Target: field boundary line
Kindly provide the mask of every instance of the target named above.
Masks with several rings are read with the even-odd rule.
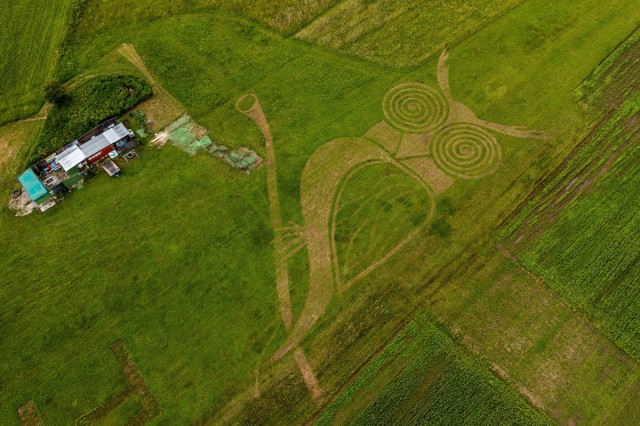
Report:
[[[496,244],[496,248],[502,255],[513,263],[535,281],[541,285],[550,292],[554,300],[558,302],[565,307],[569,309],[576,315],[580,317],[597,331],[601,338],[606,339],[612,346],[635,364],[635,365],[640,367],[640,362],[614,341],[605,333],[598,322],[580,308],[570,303],[558,295],[556,291],[549,286],[541,277],[531,270],[506,248],[500,244]]]
[[[448,51],[449,50],[454,47],[459,45],[466,40],[472,37],[490,25],[501,19],[508,14],[517,9],[529,1],[530,0],[521,0],[521,2],[507,9],[493,17],[493,19],[481,25],[477,28],[471,32],[450,43],[446,46]],[[427,63],[433,59],[433,58],[438,52],[434,52],[434,54],[428,58],[414,66],[406,68],[400,69],[405,70],[411,72],[416,70],[423,66]]]
[[[348,1],[350,0],[339,0],[333,4],[319,14],[313,17],[310,21],[306,23],[301,27],[297,29],[285,38],[294,38],[297,40],[301,40],[297,38],[299,34],[321,18]]]

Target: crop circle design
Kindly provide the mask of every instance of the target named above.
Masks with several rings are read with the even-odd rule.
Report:
[[[443,94],[439,91],[421,83],[405,83],[392,88],[385,96],[383,100],[383,112],[388,122],[393,126],[403,131],[413,133],[425,133],[434,130],[445,123],[449,114],[449,105]]]
[[[431,142],[431,151],[437,165],[444,171],[453,176],[465,179],[473,179],[482,177],[490,174],[496,170],[500,163],[502,154],[500,146],[494,136],[482,127],[467,123],[455,123],[445,127],[436,134]]]

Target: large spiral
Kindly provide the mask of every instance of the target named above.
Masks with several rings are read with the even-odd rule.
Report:
[[[431,152],[437,165],[446,173],[459,178],[468,179],[480,178],[494,172],[500,163],[502,154],[500,146],[493,135],[483,128],[473,124],[463,123],[455,123],[445,127],[436,134],[430,142]]]
[[[449,114],[449,106],[447,100],[440,91],[420,83],[405,83],[392,88],[385,96],[383,102],[383,112],[388,122],[393,126],[403,131],[413,133],[426,133],[435,129],[445,123]]]

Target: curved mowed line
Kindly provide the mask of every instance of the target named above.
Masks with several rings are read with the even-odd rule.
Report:
[[[388,122],[393,126],[403,131],[413,133],[426,133],[436,129],[445,123],[449,115],[449,104],[443,94],[439,91],[421,83],[405,83],[394,87],[386,94],[383,100],[383,113]]]
[[[432,154],[437,165],[445,172],[458,178],[471,179],[482,177],[494,172],[500,164],[502,155],[500,147],[496,139],[491,133],[479,126],[467,123],[455,123],[441,129],[434,137],[431,143]]]

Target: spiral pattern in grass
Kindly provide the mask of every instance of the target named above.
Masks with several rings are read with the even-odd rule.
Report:
[[[500,163],[502,154],[500,146],[494,136],[483,128],[473,124],[465,123],[454,123],[440,130],[431,141],[431,151],[435,162],[442,170],[451,175],[459,178],[468,179],[480,178],[494,172]]]
[[[443,94],[437,90],[420,83],[405,83],[392,88],[385,96],[383,102],[383,111],[386,119],[393,126],[403,131],[413,133],[425,133],[434,130],[445,123],[449,114],[449,105]]]

